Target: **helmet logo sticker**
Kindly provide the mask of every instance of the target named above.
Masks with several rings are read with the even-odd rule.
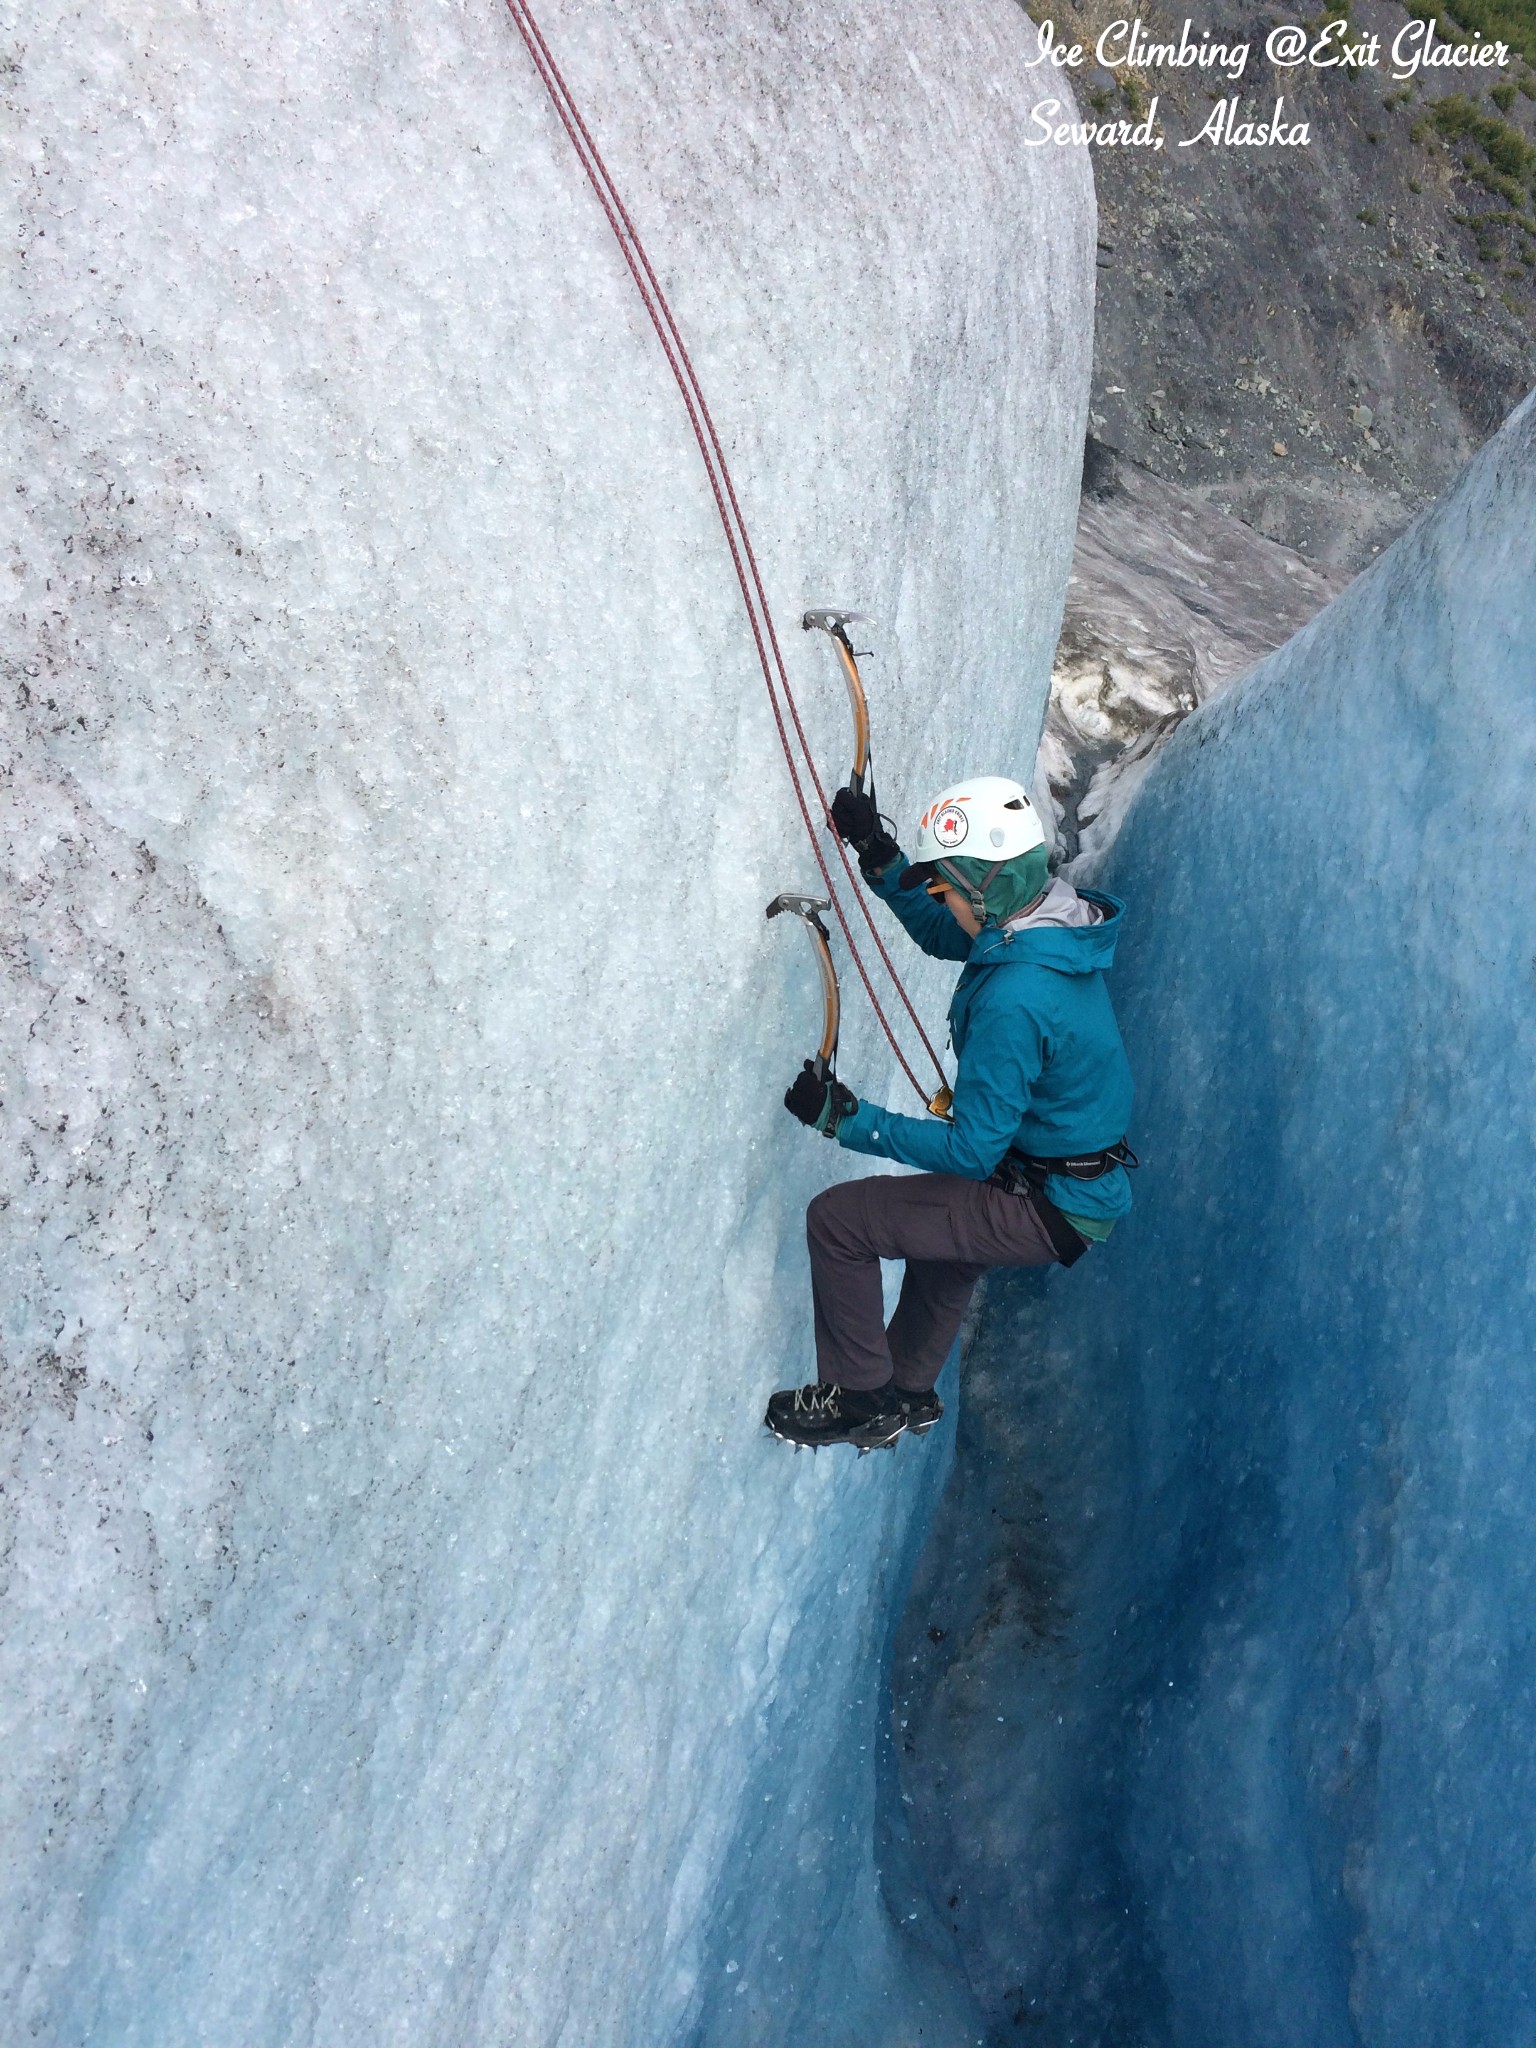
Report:
[[[941,808],[934,819],[933,836],[938,844],[948,849],[958,846],[966,839],[968,832],[968,822],[965,812],[958,804],[948,803]]]

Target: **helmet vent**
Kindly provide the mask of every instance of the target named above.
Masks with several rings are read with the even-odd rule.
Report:
[[[1028,808],[1027,800],[1020,798],[1008,800],[1003,807],[1012,810],[1023,810]]]

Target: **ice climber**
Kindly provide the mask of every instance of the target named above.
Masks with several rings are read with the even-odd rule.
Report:
[[[1133,1084],[1104,977],[1113,957],[1123,906],[1120,900],[1050,877],[1041,823],[1023,787],[1001,777],[983,775],[948,788],[921,816],[915,864],[907,860],[868,796],[843,788],[833,800],[833,825],[858,854],[863,876],[925,952],[965,962],[948,1012],[957,1068],[950,1121],[914,1119],[858,1098],[836,1077],[818,1078],[809,1060],[784,1097],[793,1115],[845,1148],[920,1169],[916,1175],[880,1175],[844,1182],[816,1196],[807,1211],[818,1381],[772,1395],[765,1420],[774,1434],[798,1444],[852,1443],[864,1451],[892,1444],[903,1431],[926,1432],[943,1412],[933,1388],[979,1277],[991,1267],[1072,1264],[1130,1209],[1128,1126]],[[880,1259],[906,1261],[899,1305],[884,1326]]]

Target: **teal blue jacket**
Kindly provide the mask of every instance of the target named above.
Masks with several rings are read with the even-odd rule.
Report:
[[[903,1116],[866,1100],[838,1126],[837,1139],[845,1148],[930,1171],[985,1181],[1011,1147],[1036,1156],[1070,1156],[1106,1149],[1126,1135],[1132,1105],[1132,1080],[1103,973],[1112,963],[1124,906],[1121,900],[1086,889],[1078,892],[1106,912],[1103,922],[1078,928],[1047,926],[1006,932],[992,925],[970,940],[946,909],[921,890],[901,891],[897,884],[908,863],[902,856],[871,884],[925,953],[965,961],[949,1010],[950,1038],[958,1061],[951,1121]],[[1110,1222],[1131,1206],[1128,1175],[1118,1167],[1099,1180],[1083,1182],[1056,1175],[1046,1182],[1046,1195],[1066,1213]]]

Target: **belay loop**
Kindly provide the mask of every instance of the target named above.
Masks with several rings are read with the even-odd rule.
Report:
[[[721,443],[692,360],[654,268],[602,156],[526,0],[507,0],[508,10],[614,236],[676,382],[696,440],[729,551],[797,803],[832,908],[879,1023],[902,1070],[920,1097],[926,1096],[891,1027],[856,943],[821,844],[788,729],[792,724],[810,784],[827,820],[831,812],[790,686],[761,577]],[[846,846],[833,834],[847,884],[858,901],[881,960],[942,1081],[943,1070],[874,924],[872,912],[857,888]]]

